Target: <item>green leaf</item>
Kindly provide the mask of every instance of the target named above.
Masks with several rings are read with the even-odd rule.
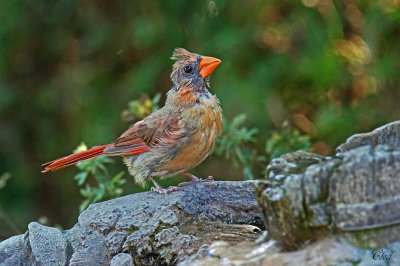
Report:
[[[91,200],[89,199],[84,200],[82,203],[81,203],[79,208],[80,212],[84,211],[89,205],[91,202]]]
[[[112,178],[111,182],[114,183],[118,183],[116,182],[120,181],[120,179],[124,176],[125,172],[123,171],[120,172]]]
[[[158,104],[160,99],[161,99],[161,93],[156,93],[154,97],[152,99],[152,109],[153,111],[159,109],[159,108]]]
[[[269,156],[271,160],[287,153],[296,151],[301,150],[309,151],[311,147],[310,138],[309,136],[302,136],[299,131],[295,129],[293,130],[284,129],[281,133],[273,133],[271,137],[267,140],[266,145],[266,152]]]
[[[80,190],[81,195],[84,197],[89,198],[93,196],[93,194],[92,187],[91,187],[87,184],[86,183],[86,187],[81,189]]]
[[[102,163],[112,163],[115,161],[108,157],[103,156],[105,157],[99,157],[95,159],[97,159]]]
[[[74,176],[74,180],[77,180],[77,184],[80,186],[85,182],[88,175],[88,173],[86,172],[80,172]]]
[[[105,185],[103,184],[99,184],[99,186],[95,191],[95,196],[93,200],[93,202],[97,202],[101,200],[101,198],[102,200],[105,194]]]
[[[104,184],[106,182],[106,178],[105,177],[102,173],[98,172],[97,171],[94,175],[96,179],[99,183],[100,184]]]
[[[114,194],[113,195],[117,197],[121,195],[123,192],[124,191],[120,188],[116,188],[114,191]]]
[[[8,179],[12,178],[11,177],[11,173],[7,172],[5,173],[3,173],[0,177],[0,189],[4,188],[6,186]]]
[[[252,172],[250,168],[251,167],[245,167],[243,170],[244,179],[247,180],[254,180],[254,177]]]

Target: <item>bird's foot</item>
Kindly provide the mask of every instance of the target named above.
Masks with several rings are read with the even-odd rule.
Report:
[[[152,186],[151,191],[161,194],[167,194],[169,192],[177,191],[181,191],[182,189],[176,186],[171,186],[167,188],[159,187],[153,187]]]
[[[202,182],[210,182],[214,181],[212,176],[208,176],[206,179],[202,179],[195,176],[186,172],[183,172],[183,174],[191,179],[191,181],[185,182],[180,183],[178,186],[188,185],[190,184]]]
[[[169,186],[168,188],[164,188],[153,179],[155,178],[151,178],[155,186],[151,188],[151,191],[161,194],[165,194],[165,195],[169,192],[177,191],[181,191],[183,189],[176,186]]]

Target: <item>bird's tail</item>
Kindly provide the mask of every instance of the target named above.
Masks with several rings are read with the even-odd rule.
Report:
[[[47,173],[46,172],[58,170],[68,166],[74,165],[79,162],[98,157],[103,155],[103,152],[105,148],[113,144],[109,144],[107,145],[94,147],[88,150],[77,153],[72,154],[62,158],[46,163],[41,166],[43,166],[47,165],[45,169],[41,172],[43,173]]]

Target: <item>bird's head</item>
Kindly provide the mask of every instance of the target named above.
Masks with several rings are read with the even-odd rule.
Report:
[[[213,73],[215,69],[222,61],[218,59],[213,57],[204,56],[188,52],[188,51],[182,48],[176,48],[171,59],[176,60],[173,66],[173,70],[171,74],[171,80],[174,82],[175,88],[178,92],[178,93],[183,94],[189,92],[203,92],[207,91],[207,87],[208,83],[209,75]]]

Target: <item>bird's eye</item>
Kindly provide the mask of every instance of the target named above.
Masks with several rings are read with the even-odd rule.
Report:
[[[185,66],[184,69],[185,72],[188,73],[192,72],[192,67],[190,66]]]

